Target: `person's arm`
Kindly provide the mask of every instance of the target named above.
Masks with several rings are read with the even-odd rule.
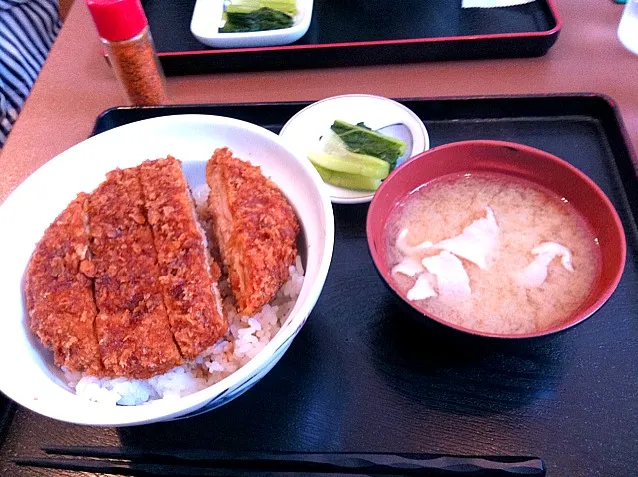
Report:
[[[58,0],[0,0],[0,147],[1,149],[36,79],[61,26],[58,10]]]

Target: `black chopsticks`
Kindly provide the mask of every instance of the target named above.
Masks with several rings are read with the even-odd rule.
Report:
[[[17,458],[13,461],[19,465],[53,469],[136,476],[161,476],[174,475],[230,477],[289,477],[297,475],[307,477],[358,477],[362,475],[387,476],[491,476],[526,476],[545,477],[545,466],[541,459],[533,457],[483,456],[459,456],[434,454],[376,453],[325,453],[261,452],[257,451],[239,452],[208,450],[148,450],[122,447],[99,447],[50,447],[43,449],[46,454],[65,457],[39,457]]]

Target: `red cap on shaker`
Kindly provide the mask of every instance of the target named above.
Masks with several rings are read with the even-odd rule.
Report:
[[[111,41],[122,41],[133,37],[140,33],[148,23],[147,19],[141,4],[140,0],[86,0],[86,3],[92,16],[100,36],[106,40]]]

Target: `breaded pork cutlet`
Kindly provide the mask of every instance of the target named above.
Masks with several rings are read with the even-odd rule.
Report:
[[[213,229],[224,264],[227,268],[232,291],[236,299],[239,311],[245,315],[252,315],[273,299],[279,289],[289,277],[289,268],[295,260],[297,253],[296,240],[300,227],[293,209],[276,185],[262,174],[260,168],[233,157],[231,151],[225,148],[215,151],[206,168],[206,179],[210,189],[208,204],[213,221]]]
[[[30,327],[44,345],[53,350],[55,364],[71,370],[97,375],[103,372],[94,326],[97,311],[93,299],[92,281],[81,272],[88,266],[87,257],[89,238],[86,223],[86,194],[80,194],[55,220],[49,227],[35,249],[25,275],[25,291]]]
[[[196,220],[192,199],[178,160],[170,156],[165,159],[144,162],[139,169],[148,221],[151,226],[160,270],[160,282],[163,288],[164,298],[173,335],[184,359],[194,359],[226,333],[228,325],[222,315],[221,300],[216,282],[211,277],[206,239]]]
[[[46,346],[53,349],[56,365],[99,376],[145,379],[163,373],[187,360],[192,360],[218,341],[227,331],[217,284],[219,269],[208,257],[206,239],[197,222],[189,190],[178,160],[169,158],[147,162],[138,167],[110,172],[105,180],[92,194],[80,194],[51,225],[36,248],[26,272],[25,289],[31,329]]]
[[[102,361],[108,375],[144,379],[163,373],[183,362],[172,335],[159,278],[160,274],[151,227],[145,218],[143,196],[138,169],[126,169],[109,172],[106,180],[90,195],[88,208],[91,239],[92,262],[95,268],[94,273],[95,298],[98,310],[96,329]]]

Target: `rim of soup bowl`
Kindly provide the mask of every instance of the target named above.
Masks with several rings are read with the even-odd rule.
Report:
[[[492,338],[508,340],[521,340],[542,337],[559,333],[578,325],[590,317],[602,307],[614,293],[621,279],[626,261],[626,238],[622,222],[615,208],[608,197],[592,179],[573,165],[562,159],[545,151],[525,145],[506,141],[488,140],[467,140],[450,143],[433,148],[411,158],[393,172],[384,180],[373,198],[368,211],[366,223],[366,231],[369,251],[376,269],[388,287],[415,312],[444,326],[468,335],[472,335],[484,338]],[[435,314],[427,312],[421,307],[408,300],[406,293],[400,290],[390,275],[390,270],[380,253],[385,248],[374,243],[376,238],[383,240],[388,217],[394,210],[398,202],[396,199],[387,216],[379,217],[378,207],[386,191],[391,191],[397,178],[406,173],[418,163],[422,163],[430,157],[448,149],[465,148],[470,146],[504,148],[515,150],[532,156],[541,157],[554,163],[584,183],[603,203],[607,211],[607,215],[617,233],[621,245],[619,249],[620,259],[610,282],[591,304],[584,309],[579,309],[560,323],[549,328],[538,331],[521,334],[507,334],[487,332],[464,327],[447,321]],[[409,191],[398,197],[391,192],[387,195],[400,199],[413,191]],[[548,189],[544,184],[530,180],[539,186]],[[576,209],[580,215],[586,216],[580,210]]]

